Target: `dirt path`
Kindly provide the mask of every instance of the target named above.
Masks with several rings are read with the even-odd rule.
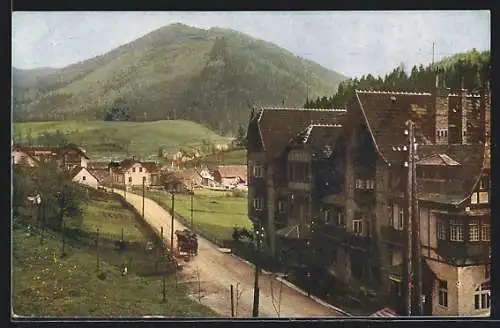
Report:
[[[236,284],[241,294],[235,311],[238,317],[252,317],[254,268],[240,259],[230,254],[221,253],[217,246],[199,236],[198,240],[199,250],[198,255],[188,262],[183,263],[183,268],[180,280],[192,282],[193,298],[198,299],[197,274],[198,271],[201,283],[202,297],[201,302],[223,316],[231,316],[230,299],[230,285],[233,284],[236,292]],[[262,274],[259,280],[260,293],[259,316],[266,317],[277,317],[277,312],[279,293],[281,287],[281,298],[280,317],[306,317],[343,316],[343,314],[321,304],[278,281],[273,276]],[[163,226],[165,239],[170,245],[171,221],[171,215],[154,201],[145,198],[145,220],[158,233]],[[126,200],[142,214],[142,197],[131,193],[127,191]],[[174,230],[187,228],[175,219],[174,224]],[[274,292],[275,300],[273,307],[271,288]],[[174,248],[177,242],[174,233]],[[123,196],[123,191],[115,191],[119,194]]]

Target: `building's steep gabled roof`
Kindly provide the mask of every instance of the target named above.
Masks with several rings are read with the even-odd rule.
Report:
[[[409,120],[414,121],[416,126],[416,134],[417,142],[422,143],[428,143],[433,138],[425,133],[432,127],[431,113],[433,106],[433,98],[430,93],[387,92],[377,91],[368,91],[356,90],[356,97],[368,129],[373,139],[376,148],[380,155],[388,164],[400,159],[399,155],[392,150],[394,146],[402,145],[406,143],[406,137],[404,133],[406,127],[405,123]]]
[[[120,162],[120,167],[122,170],[126,170],[134,165],[135,164],[140,162],[134,159],[125,159]]]
[[[154,162],[141,162],[142,166],[145,167],[148,172],[153,173],[157,172],[158,171],[158,167],[156,163]]]
[[[70,178],[72,179],[83,170],[87,172],[92,176],[98,181],[100,181],[99,177],[98,177],[91,172],[91,171],[86,169],[86,168],[79,166],[74,166],[69,172]]]
[[[111,179],[109,171],[106,169],[99,168],[97,169],[88,169],[88,172],[94,176],[100,182],[111,182]]]
[[[262,140],[262,144],[268,158],[276,158],[280,156],[287,145],[292,138],[312,124],[341,124],[342,120],[346,113],[346,109],[314,109],[292,108],[262,108],[260,112],[255,116],[258,123],[259,132]]]
[[[233,178],[238,177],[245,180],[247,179],[247,166],[245,165],[218,165],[217,170],[222,178]]]
[[[83,168],[79,166],[75,166],[77,167],[73,167],[69,172],[70,177],[71,179],[75,177]]]
[[[29,164],[29,160],[32,160],[35,165],[39,165],[40,163],[40,162],[37,158],[33,156],[29,153],[23,151],[19,149],[13,149],[13,152],[19,152],[21,156],[20,156],[21,158],[18,164],[22,164],[21,165],[25,164]]]

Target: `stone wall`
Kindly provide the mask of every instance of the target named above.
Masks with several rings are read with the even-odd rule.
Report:
[[[457,315],[461,316],[478,315],[483,314],[489,311],[488,309],[475,310],[474,305],[474,296],[476,287],[485,281],[485,266],[470,266],[466,267],[462,267],[458,268],[458,311]]]

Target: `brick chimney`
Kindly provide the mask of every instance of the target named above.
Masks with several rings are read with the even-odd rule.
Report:
[[[463,77],[461,81],[460,98],[460,110],[461,118],[459,140],[461,144],[467,144],[468,142],[468,122],[467,118],[468,114],[467,97],[467,92],[465,88],[464,87],[464,82]]]
[[[484,150],[483,165],[483,169],[490,169],[491,151],[490,153],[491,145],[491,133],[490,135],[491,129],[490,121],[491,109],[491,92],[489,86],[489,82],[487,82],[486,90],[482,87],[480,93],[481,99],[480,103],[481,131],[481,138],[484,142]]]
[[[433,115],[434,121],[434,144],[448,144],[448,122],[449,100],[449,88],[439,86],[439,76],[436,76],[436,85],[434,93],[434,111]]]

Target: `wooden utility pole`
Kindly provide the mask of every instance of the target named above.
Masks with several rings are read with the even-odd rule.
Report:
[[[65,222],[63,218],[62,225],[62,255],[64,258],[65,254],[65,246],[66,242],[65,237]]]
[[[259,262],[256,258],[255,268],[254,287],[254,291],[253,310],[253,317],[258,317],[259,299]]]
[[[231,298],[231,317],[234,317],[235,316],[234,307],[234,288],[232,284],[231,284],[230,288]]]
[[[411,151],[409,150],[410,146],[409,126],[407,124],[405,128],[405,133],[408,142],[403,146],[403,150],[407,150],[407,157],[404,162],[404,170],[406,178],[405,190],[404,197],[405,201],[404,212],[404,236],[403,265],[403,292],[406,316],[411,316],[412,314],[412,262],[412,219],[412,190],[413,192],[412,184],[413,180],[412,173],[410,166],[410,157]]]
[[[171,238],[170,243],[171,249],[172,255],[174,251],[174,224],[175,206],[175,193],[172,189],[171,196]]]
[[[165,271],[165,249],[164,244],[163,225],[161,228],[161,238],[160,242],[161,250],[162,270],[162,302],[166,302],[166,290]]]
[[[193,231],[194,226],[193,219],[193,204],[194,192],[193,185],[191,182],[191,190],[190,199],[191,203],[190,206],[191,222],[191,228]]]
[[[411,174],[412,182],[411,180],[412,193],[411,191],[412,199],[411,197],[412,216],[411,220],[412,224],[412,258],[413,280],[412,284],[413,288],[412,292],[413,296],[413,315],[423,315],[422,288],[422,271],[421,252],[420,229],[420,219],[418,207],[418,195],[416,171],[416,151],[415,126],[413,122],[409,121],[408,127],[410,140],[409,159],[410,164],[409,167]]]
[[[145,219],[144,211],[145,209],[145,177],[143,177],[142,182],[142,217],[144,221]]]
[[[256,226],[255,229],[256,254],[255,259],[255,266],[254,289],[253,312],[253,317],[258,317],[259,310],[259,297],[260,291],[259,286],[260,264],[259,255],[260,257],[260,250],[261,244],[263,240],[263,229]]]
[[[100,234],[100,230],[101,229],[97,228],[96,247],[97,245],[97,271],[100,271],[100,249],[99,242]]]

